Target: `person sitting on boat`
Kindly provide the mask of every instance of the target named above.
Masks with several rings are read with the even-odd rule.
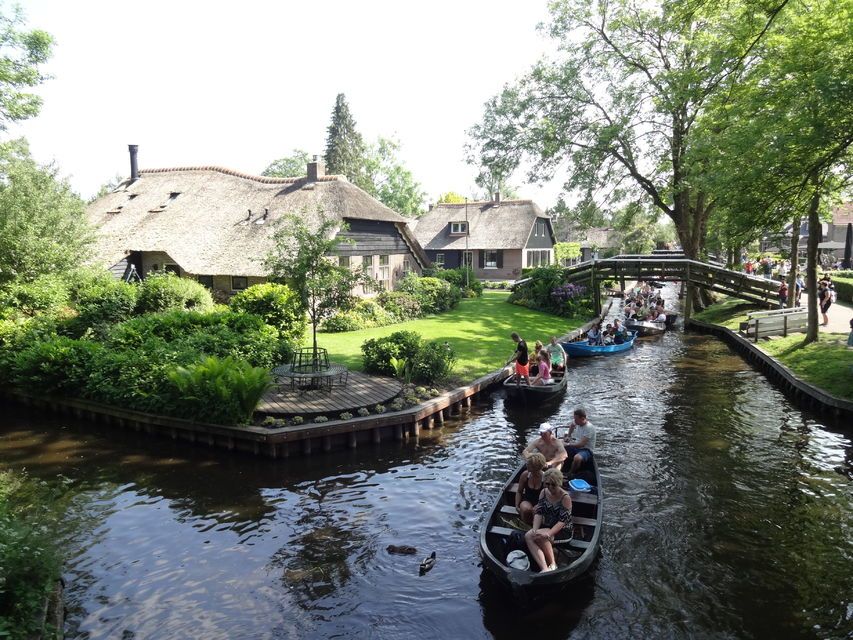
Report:
[[[516,344],[516,350],[507,364],[515,362],[515,381],[519,384],[522,378],[529,384],[529,360],[528,347],[525,341],[520,337],[518,333],[513,332],[510,337]]]
[[[550,358],[552,372],[564,371],[568,356],[556,336],[552,336],[549,344],[546,348]]]
[[[539,365],[538,354],[542,351],[544,344],[539,340],[537,340],[533,351],[530,355],[529,373],[531,380],[538,375],[539,371]]]
[[[659,322],[666,323],[666,315],[662,307],[657,307],[656,309],[650,310],[647,320],[651,322]]]
[[[582,466],[591,460],[595,446],[596,438],[596,429],[587,419],[586,410],[578,406],[573,412],[573,420],[568,426],[568,431],[564,437],[566,448],[567,457],[570,462],[568,472],[570,476],[574,476]]]
[[[539,437],[532,441],[522,453],[523,458],[526,460],[533,454],[538,452],[544,456],[546,461],[545,468],[559,468],[567,458],[567,454],[563,442],[555,436],[551,423],[545,422],[540,425],[539,432]]]
[[[627,330],[618,318],[614,320],[613,327],[613,343],[618,345],[619,344],[623,344],[627,338]]]
[[[601,322],[597,323],[588,331],[587,335],[588,345],[599,345],[603,344],[602,342],[601,327]]]
[[[609,322],[606,326],[606,330],[602,332],[602,344],[606,346],[614,344],[613,333],[613,326]]]
[[[563,474],[557,469],[549,469],[544,473],[543,488],[536,506],[532,527],[524,536],[530,554],[534,559],[541,572],[557,570],[557,566],[553,546],[554,542],[565,542],[573,538],[572,503],[568,492],[563,489]]]
[[[541,453],[535,452],[528,457],[525,470],[520,474],[515,500],[515,505],[523,522],[532,524],[534,516],[534,509],[538,502],[543,486],[543,470],[546,464],[545,458]]]
[[[537,375],[531,379],[530,385],[546,385],[552,383],[550,358],[548,353],[545,349],[541,349],[538,353],[537,358]]]

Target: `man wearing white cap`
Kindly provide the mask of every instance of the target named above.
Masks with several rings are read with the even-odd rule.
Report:
[[[559,468],[567,458],[567,453],[562,440],[556,438],[551,423],[545,422],[540,425],[539,432],[540,436],[530,443],[522,454],[525,460],[532,454],[536,452],[540,453],[546,458],[546,465],[545,469],[552,468]]]

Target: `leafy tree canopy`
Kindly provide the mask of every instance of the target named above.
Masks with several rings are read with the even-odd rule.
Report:
[[[306,175],[307,165],[311,158],[307,151],[299,149],[294,149],[290,155],[273,161],[263,170],[262,175],[269,177],[297,177]]]
[[[78,266],[85,258],[87,246],[91,241],[91,231],[86,221],[83,202],[72,190],[67,181],[58,177],[58,170],[52,165],[40,166],[31,157],[26,142],[20,138],[0,145],[0,284],[14,280],[30,282],[42,275],[62,272]]]
[[[39,69],[50,57],[53,40],[49,34],[40,30],[23,30],[24,20],[23,12],[18,6],[11,10],[11,16],[0,12],[0,130],[5,130],[10,122],[20,121],[37,115],[41,107],[42,101],[40,97],[27,91],[41,84],[47,77]]]
[[[403,215],[418,215],[422,213],[425,194],[410,172],[399,158],[400,142],[394,139],[379,137],[377,143],[369,147],[365,162],[365,170],[368,177],[370,189],[365,189],[391,209]]]
[[[450,191],[440,195],[437,201],[439,204],[446,203],[451,204],[455,204],[464,203],[466,200],[465,196],[455,192]]]

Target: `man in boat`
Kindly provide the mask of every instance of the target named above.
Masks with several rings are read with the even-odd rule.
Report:
[[[567,453],[563,442],[555,436],[551,423],[545,422],[540,425],[539,432],[540,436],[531,442],[528,446],[522,453],[523,458],[527,460],[531,454],[538,452],[545,457],[546,463],[544,469],[555,468],[559,469],[563,463],[567,458]]]
[[[568,432],[564,435],[566,455],[570,462],[570,466],[568,470],[568,475],[573,476],[580,470],[582,466],[591,460],[595,446],[596,438],[596,431],[594,426],[588,421],[585,409],[579,407],[574,410],[573,420],[568,426]]]
[[[515,362],[515,381],[519,384],[523,376],[526,383],[529,384],[529,356],[528,347],[525,341],[520,337],[518,333],[514,332],[511,335],[512,340],[516,343],[516,349],[508,364]]]

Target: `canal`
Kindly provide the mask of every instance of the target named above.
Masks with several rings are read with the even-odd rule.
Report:
[[[641,341],[628,355],[571,362],[566,400],[548,408],[511,406],[496,392],[464,419],[405,443],[388,443],[314,457],[274,461],[204,449],[7,406],[0,417],[0,461],[55,483],[59,475],[74,494],[67,529],[60,538],[67,555],[67,639],[163,638],[406,638],[587,638],[853,638],[853,448],[848,434],[802,411],[722,343],[713,338],[679,331]],[[586,582],[531,610],[520,610],[482,572],[476,549],[483,518],[541,420],[564,424],[577,404],[585,407],[598,430],[597,452],[606,498],[601,557]],[[436,568],[419,577],[420,558],[436,550]],[[389,555],[388,544],[417,546],[416,556]]]

